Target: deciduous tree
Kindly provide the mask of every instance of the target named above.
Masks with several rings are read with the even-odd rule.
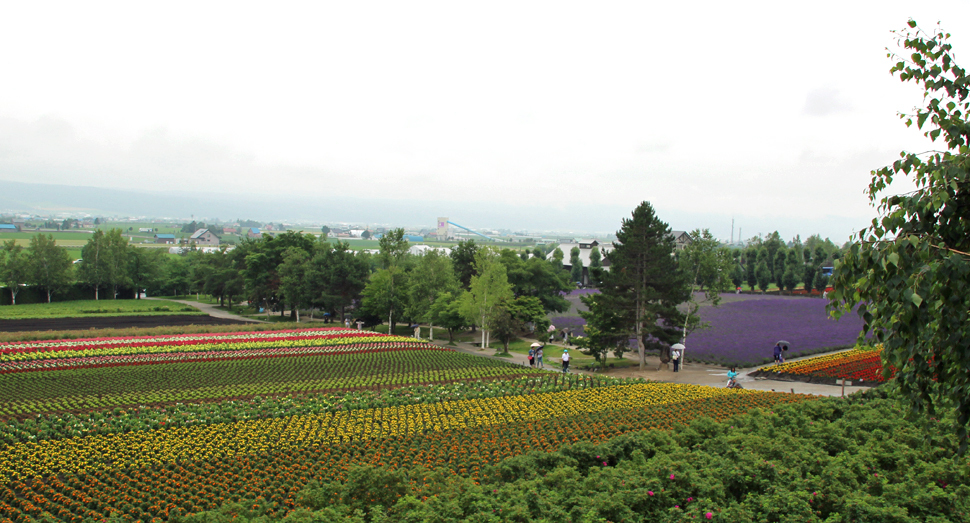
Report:
[[[72,261],[68,253],[62,248],[57,246],[52,235],[38,234],[31,238],[27,251],[29,260],[28,283],[45,289],[48,303],[51,302],[52,294],[59,292],[73,281],[73,268]]]
[[[489,342],[489,333],[496,310],[513,298],[512,286],[508,281],[505,266],[499,261],[498,256],[493,249],[487,247],[480,250],[476,257],[476,275],[472,277],[470,290],[463,295],[462,310],[469,322],[477,323],[481,328],[482,334],[481,347],[487,347]]]
[[[455,293],[449,292],[445,292],[437,297],[429,312],[429,321],[430,321],[448,330],[449,336],[449,342],[454,344],[454,334],[459,331],[466,328],[470,325],[461,310],[462,297],[460,293],[468,291],[456,291]]]
[[[701,302],[706,302],[715,307],[720,303],[720,294],[729,290],[733,284],[731,280],[731,269],[733,262],[730,253],[707,229],[702,230],[696,229],[689,234],[692,241],[676,254],[681,269],[689,282],[690,290],[686,304],[686,311],[683,329],[683,342],[686,343],[686,337],[696,329],[703,326],[696,314]],[[699,301],[694,297],[694,291],[699,288],[703,293],[703,299]]]
[[[451,258],[435,249],[427,252],[420,257],[410,276],[410,287],[408,313],[412,318],[429,322],[429,339],[433,340],[433,331],[434,323],[430,311],[432,306],[439,296],[447,292],[457,292],[459,288],[455,275]]]
[[[11,293],[12,304],[16,305],[16,297],[20,290],[21,285],[26,283],[28,278],[28,258],[22,246],[18,245],[15,239],[10,239],[3,243],[2,251],[0,251],[0,279]]]
[[[915,113],[902,115],[907,126],[915,123],[931,141],[940,144],[942,149],[919,154],[904,151],[892,165],[873,170],[866,194],[880,215],[857,235],[857,240],[837,264],[831,301],[837,315],[847,313],[857,304],[864,324],[860,339],[867,334],[883,346],[882,355],[886,369],[896,368],[895,379],[890,382],[912,410],[953,421],[963,452],[968,444],[967,428],[970,423],[970,75],[955,62],[949,34],[938,28],[929,34],[919,29],[913,20],[898,34],[903,53],[891,55],[895,62],[890,71],[903,81],[915,83],[923,89],[925,107],[915,109]],[[909,177],[916,189],[908,194],[883,194],[896,177]]]
[[[475,272],[475,261],[479,248],[473,239],[467,240],[460,240],[456,246],[452,249],[450,256],[452,260],[457,279],[461,285],[466,290],[470,288],[471,279]]]

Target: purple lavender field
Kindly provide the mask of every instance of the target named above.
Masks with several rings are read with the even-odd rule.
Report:
[[[697,331],[687,338],[687,359],[726,365],[751,366],[772,361],[772,347],[778,340],[786,340],[792,345],[787,357],[811,354],[854,345],[862,326],[862,320],[855,314],[849,314],[837,321],[829,318],[825,308],[827,300],[806,297],[746,294],[724,294],[718,308],[703,304],[699,312],[702,320],[711,326],[707,329]],[[585,321],[578,316],[578,310],[586,310],[578,300],[579,295],[599,291],[588,289],[573,291],[567,298],[575,305],[565,315],[550,315],[550,320],[558,329],[569,328],[576,335],[582,335]]]
[[[847,314],[837,321],[829,318],[825,309],[828,300],[804,297],[747,295],[725,295],[725,299],[718,308],[706,306],[700,309],[701,320],[710,324],[710,328],[697,331],[687,338],[686,356],[691,360],[732,365],[749,366],[771,361],[773,345],[780,340],[787,340],[792,345],[787,357],[803,355],[854,345],[862,326],[862,320],[855,314]]]

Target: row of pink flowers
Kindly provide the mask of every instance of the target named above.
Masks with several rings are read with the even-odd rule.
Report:
[[[263,358],[325,354],[329,353],[352,354],[418,349],[444,351],[450,350],[433,345],[419,342],[394,343],[367,343],[330,347],[312,347],[276,348],[236,351],[211,351],[184,353],[141,354],[118,356],[97,356],[74,358],[63,358],[33,361],[24,361],[0,363],[0,374],[6,374],[22,372],[59,370],[101,367],[210,361],[243,360]]]

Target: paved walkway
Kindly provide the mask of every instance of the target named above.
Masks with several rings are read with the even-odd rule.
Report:
[[[234,314],[222,309],[219,309],[216,305],[187,300],[167,299],[164,301],[171,301],[197,308],[211,316],[218,318],[227,319],[257,323],[268,323],[266,321],[249,318]],[[143,299],[156,300],[161,298],[147,297]]]
[[[648,356],[643,372],[636,366],[619,369],[611,369],[595,373],[571,368],[569,372],[592,375],[622,377],[637,377],[654,381],[722,387],[726,386],[728,368],[698,363],[687,363],[675,374],[671,368],[662,368],[658,356]],[[739,382],[745,389],[831,396],[841,396],[843,390],[841,386],[796,382],[750,377],[749,374],[768,365],[739,369]],[[462,352],[528,366],[528,356],[517,353],[509,353],[509,358],[496,356],[494,349],[482,349],[472,344],[459,342],[450,346],[446,338],[433,341],[438,345],[451,348]],[[547,344],[544,353],[545,370],[558,371],[561,367],[560,360],[562,345]],[[867,390],[871,387],[846,386],[843,391],[846,395],[859,391]],[[636,358],[637,354],[630,354],[629,358]],[[536,340],[521,338],[531,343]]]

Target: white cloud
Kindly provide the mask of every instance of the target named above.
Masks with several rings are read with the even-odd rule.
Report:
[[[855,223],[872,213],[861,194],[870,169],[891,161],[899,149],[917,149],[923,138],[900,124],[894,113],[920,103],[917,89],[890,77],[883,47],[894,45],[889,29],[901,27],[911,15],[921,22],[942,20],[957,49],[970,48],[970,8],[961,2],[873,2],[821,2],[810,5],[759,2],[670,4],[631,2],[592,5],[564,2],[495,2],[477,5],[448,2],[298,2],[272,6],[231,3],[170,2],[162,8],[124,2],[109,4],[13,4],[0,22],[0,67],[6,79],[0,90],[0,179],[66,184],[81,177],[107,187],[191,187],[197,183],[235,193],[344,197],[372,194],[389,199],[454,198],[477,210],[494,204],[557,208],[587,205],[633,207],[642,200],[684,215],[687,228],[709,226],[726,238],[730,215],[766,222],[800,218],[804,237],[823,216]]]

